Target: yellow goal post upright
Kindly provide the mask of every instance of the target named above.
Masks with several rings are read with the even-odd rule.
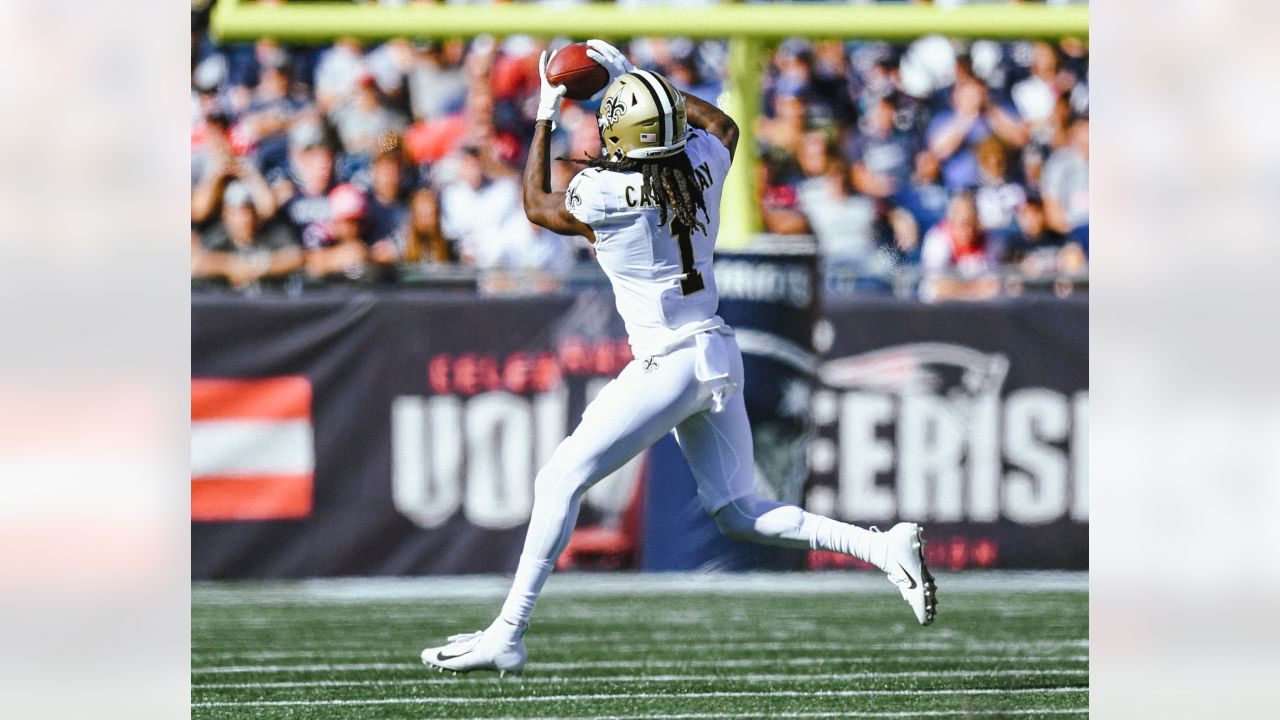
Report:
[[[931,4],[759,3],[624,6],[597,3],[583,4],[533,3],[478,5],[415,4],[392,5],[321,2],[262,4],[241,0],[219,0],[211,15],[211,31],[220,41],[249,41],[268,36],[282,42],[319,43],[346,36],[372,42],[395,38],[437,38],[522,35],[619,40],[639,36],[680,36],[698,39],[729,38],[730,46],[724,108],[739,124],[742,133],[738,153],[726,185],[718,245],[727,249],[743,248],[760,228],[756,187],[758,159],[754,152],[754,124],[759,111],[766,50],[771,43],[790,36],[820,39],[874,39],[903,42],[934,33],[958,38],[1019,39],[1088,38],[1088,5],[984,4],[945,7]]]

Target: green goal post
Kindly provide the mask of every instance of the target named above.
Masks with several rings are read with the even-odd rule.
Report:
[[[211,15],[211,32],[220,41],[248,41],[269,37],[285,43],[320,43],[347,36],[370,42],[396,38],[442,38],[520,34],[544,37],[623,39],[639,36],[674,36],[730,39],[729,69],[722,104],[742,129],[740,147],[748,150],[738,154],[725,187],[719,245],[730,249],[744,247],[760,228],[756,187],[758,159],[752,151],[767,47],[782,38],[911,40],[929,34],[978,39],[1054,39],[1064,37],[1089,38],[1088,5],[983,4],[946,7],[929,4],[877,4],[739,3],[690,6],[591,4],[389,5],[322,2],[263,4],[241,0],[219,0]]]

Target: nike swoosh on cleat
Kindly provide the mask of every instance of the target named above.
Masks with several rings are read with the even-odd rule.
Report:
[[[437,660],[442,661],[452,660],[467,654],[471,652],[471,650],[469,650],[453,655],[445,655],[443,652],[437,653]]]
[[[898,564],[900,569],[907,578],[911,583],[909,590],[913,590],[918,586],[915,579],[899,562]]]

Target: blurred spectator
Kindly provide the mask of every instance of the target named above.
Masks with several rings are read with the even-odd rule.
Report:
[[[504,172],[490,153],[475,145],[468,145],[453,157],[456,177],[441,190],[440,204],[444,234],[456,244],[463,261],[481,268],[524,268],[521,255],[533,244],[533,234],[524,212],[519,181],[510,172]]]
[[[446,238],[441,228],[441,219],[439,199],[435,192],[427,187],[420,187],[410,196],[409,215],[403,258],[406,262],[417,263],[440,263],[453,262],[458,259],[453,245]]]
[[[895,108],[894,126],[911,133],[918,146],[920,127],[924,120],[925,104],[918,98],[907,93],[901,81],[900,60],[900,49],[886,43],[856,43],[850,54],[851,72],[851,89],[861,113],[865,116],[883,97],[892,97]]]
[[[1058,84],[1058,55],[1054,47],[1045,42],[1035,42],[1032,47],[1032,61],[1030,67],[1030,75],[1013,86],[1011,92],[1012,99],[1018,112],[1029,124],[1033,130],[1048,122],[1058,99],[1063,89]]]
[[[359,79],[351,101],[333,110],[330,116],[346,154],[360,157],[357,167],[368,162],[375,151],[378,139],[390,132],[397,133],[405,127],[405,121],[401,116],[383,105],[379,89],[372,75],[364,74]]]
[[[220,221],[201,234],[192,246],[192,277],[207,281],[224,282],[236,290],[249,290],[268,280],[280,280],[303,268],[303,254],[296,237],[285,223],[269,220],[264,223],[256,210],[252,191],[245,182],[237,180],[230,183],[224,193]]]
[[[366,198],[358,188],[350,184],[337,185],[328,195],[329,219],[321,228],[313,228],[311,233],[304,237],[306,252],[305,267],[310,276],[323,279],[358,279],[364,275],[366,260],[374,259],[368,248],[362,223],[366,212]]]
[[[1059,59],[1058,85],[1062,88],[1072,112],[1078,115],[1087,115],[1089,111],[1088,72],[1088,49],[1086,44],[1078,38],[1064,38],[1059,45],[1060,54]]]
[[[877,198],[889,198],[905,188],[912,172],[915,153],[915,143],[908,133],[900,131],[894,124],[895,107],[891,96],[882,96],[874,100],[856,133],[851,134],[846,146],[845,158],[850,162],[852,187],[859,192]]]
[[[1022,175],[1027,189],[1039,190],[1045,160],[1056,148],[1066,144],[1069,127],[1072,117],[1070,106],[1066,99],[1059,97],[1055,104],[1053,111],[1046,122],[1041,124],[1021,153],[1022,163]]]
[[[247,109],[237,125],[247,140],[256,146],[256,159],[259,167],[265,174],[284,167],[288,164],[288,130],[295,117],[307,107],[307,103],[294,97],[292,93],[291,59],[286,51],[273,44],[259,43],[260,70],[257,85],[253,90]]]
[[[951,191],[972,187],[978,183],[978,171],[975,151],[976,145],[994,134],[1013,147],[1021,148],[1028,141],[1028,130],[1014,110],[992,102],[987,89],[980,81],[972,78],[958,78],[950,94],[950,107],[936,115],[928,127],[927,138],[929,148],[942,162],[942,174],[944,185]]]
[[[216,122],[207,124],[203,144],[204,160],[202,164],[202,174],[192,191],[191,202],[191,221],[199,226],[214,218],[219,211],[225,189],[232,180],[242,180],[259,218],[270,218],[275,214],[277,206],[275,198],[265,179],[251,160],[236,153],[222,126]]]
[[[323,53],[317,65],[315,73],[315,91],[317,103],[321,111],[327,114],[347,103],[354,94],[361,78],[367,74],[367,70],[360,43],[352,38],[341,38],[328,50]]]
[[[941,166],[934,154],[926,149],[916,154],[913,171],[906,189],[898,194],[897,200],[901,208],[909,212],[919,227],[930,228],[943,218],[949,198],[947,191],[941,183]]]
[[[806,101],[803,94],[804,88],[795,78],[781,79],[773,95],[772,116],[762,116],[757,123],[757,135],[761,143],[765,162],[781,165],[794,161],[805,132]]]
[[[987,238],[979,224],[975,202],[970,192],[960,192],[949,202],[945,219],[926,232],[921,249],[921,264],[924,276],[921,286],[921,298],[927,301],[954,299],[986,299],[999,292],[999,283],[993,274],[995,256]]]
[[[238,117],[247,111],[253,96],[253,89],[260,81],[260,75],[266,55],[273,50],[278,49],[278,45],[271,39],[263,39],[253,43],[235,43],[223,48],[220,54],[226,59],[227,75],[225,92],[234,115]]]
[[[1026,192],[1022,186],[1013,182],[1008,175],[1008,149],[997,137],[992,136],[977,145],[976,152],[979,169],[978,185],[974,192],[981,228],[996,239],[1005,238],[1015,231],[1017,210],[1026,200]]]
[[[381,96],[383,104],[405,119],[412,118],[407,87],[407,75],[413,65],[414,51],[409,41],[403,38],[393,38],[384,42],[364,56],[366,74],[371,77]]]
[[[208,171],[207,166],[216,155],[230,152],[228,136],[232,120],[232,113],[229,105],[219,93],[224,72],[221,57],[214,55],[199,64],[193,72],[192,82],[191,181],[193,187]]]
[[[804,214],[800,209],[799,196],[794,182],[789,182],[779,177],[779,171],[771,163],[760,163],[761,211],[762,221],[765,232],[781,234],[805,234],[809,232],[809,226]]]
[[[333,153],[326,141],[324,129],[317,120],[309,119],[296,123],[289,133],[289,167],[272,183],[272,188],[286,218],[307,246],[318,243],[330,216],[329,190],[334,186],[334,160]]]
[[[467,93],[467,84],[461,69],[461,59],[464,46],[461,41],[451,41],[447,43],[431,40],[423,40],[413,44],[413,55],[407,74],[408,94],[414,120],[428,120],[461,110]]]
[[[225,57],[220,54],[212,54],[200,61],[192,71],[192,87],[195,103],[193,120],[214,116],[221,116],[225,121],[234,115],[230,101],[222,93],[227,73]]]
[[[872,227],[875,218],[875,204],[870,198],[852,194],[846,165],[838,155],[828,135],[819,130],[804,134],[798,158],[799,165],[805,177],[797,187],[799,204],[823,254],[846,260],[856,260],[866,257],[874,246]]]
[[[379,141],[370,170],[370,184],[366,215],[367,236],[370,241],[371,254],[376,261],[390,263],[399,258],[405,250],[405,236],[409,222],[408,192],[409,184],[406,179],[402,148],[399,136],[392,132],[384,135]]]
[[[700,67],[693,46],[687,52],[674,56],[669,64],[664,66],[659,70],[682,92],[691,94],[715,104],[720,94],[721,85],[715,78],[705,76]]]
[[[1048,227],[1043,201],[1037,196],[1030,196],[1019,209],[1017,215],[1017,231],[1009,240],[1005,247],[1004,262],[1016,265],[1026,276],[1035,277],[1058,272],[1074,273],[1083,270],[1083,257],[1077,245],[1067,242],[1066,238]]]
[[[1074,121],[1070,126],[1067,144],[1055,151],[1044,165],[1041,181],[1041,191],[1044,198],[1047,221],[1050,228],[1057,232],[1070,235],[1088,252],[1088,220],[1089,200],[1088,196],[1089,120],[1085,116]]]
[[[846,118],[853,118],[856,113],[853,90],[854,85],[843,43],[833,40],[819,41],[814,45],[811,69],[812,84],[815,94],[824,106],[820,111],[810,113],[811,123],[815,125],[839,124]]]

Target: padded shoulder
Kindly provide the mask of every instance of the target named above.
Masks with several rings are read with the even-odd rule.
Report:
[[[588,168],[581,171],[571,180],[566,192],[565,199],[566,209],[578,220],[588,225],[594,225],[604,220],[608,211],[608,202],[604,179],[599,169]]]

